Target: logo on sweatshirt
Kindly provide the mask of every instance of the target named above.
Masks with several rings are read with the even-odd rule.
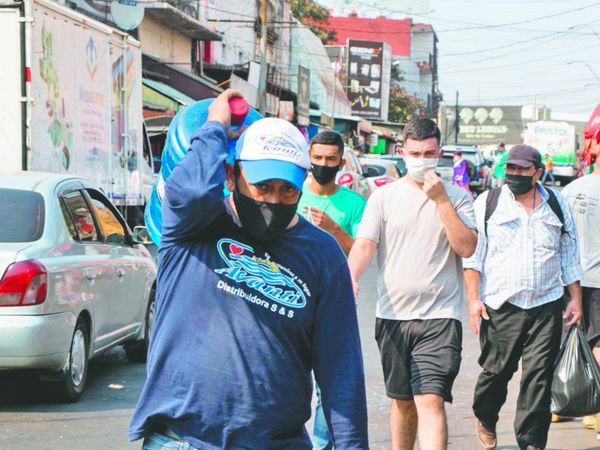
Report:
[[[268,255],[262,258],[256,256],[253,248],[249,246],[233,240],[225,238],[218,241],[217,246],[218,253],[228,267],[215,270],[216,274],[220,274],[238,283],[243,284],[270,300],[290,308],[303,308],[306,304],[305,292],[300,286],[304,284],[288,269],[270,260]],[[302,287],[307,290],[306,286]]]

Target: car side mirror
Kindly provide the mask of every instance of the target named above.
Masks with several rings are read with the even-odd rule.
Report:
[[[144,226],[136,226],[134,228],[132,237],[133,241],[137,244],[152,244],[153,242],[150,237],[147,228]]]

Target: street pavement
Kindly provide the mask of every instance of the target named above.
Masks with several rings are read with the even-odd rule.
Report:
[[[27,375],[0,375],[0,450],[79,450],[140,449],[140,443],[128,443],[127,428],[134,407],[144,382],[145,365],[128,363],[123,350],[119,347],[92,361],[86,391],[78,404],[61,404],[56,401],[50,386],[38,383]],[[374,339],[374,317],[376,298],[375,280],[376,268],[371,265],[361,281],[358,310],[362,338],[368,396],[370,441],[372,450],[391,449],[388,427],[389,400],[385,394],[378,351]],[[454,388],[454,403],[447,407],[449,422],[449,449],[475,450],[479,448],[474,433],[474,420],[470,406],[474,386],[479,370],[477,363],[478,341],[469,329],[464,329],[463,363]],[[548,449],[581,450],[600,449],[600,444],[593,431],[582,429],[581,421],[552,424]],[[503,410],[498,428],[500,450],[518,450],[512,428],[518,378],[518,373],[511,383],[508,401]]]

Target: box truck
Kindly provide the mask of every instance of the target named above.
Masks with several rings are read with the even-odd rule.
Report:
[[[554,176],[564,184],[572,180],[577,174],[575,163],[576,163],[577,138],[574,126],[566,122],[558,121],[538,121],[529,123],[524,133],[523,143],[530,145],[537,149],[541,154],[544,160],[546,153],[550,155],[554,164]]]
[[[122,32],[58,4],[42,0],[26,0],[18,2],[0,0],[0,66],[0,151],[1,157],[0,174],[26,170],[70,174],[84,177],[101,188],[111,200],[126,213],[133,208],[142,209],[149,196],[153,180],[152,160],[144,128],[142,110],[141,47],[139,42]],[[137,213],[138,222],[143,215]]]

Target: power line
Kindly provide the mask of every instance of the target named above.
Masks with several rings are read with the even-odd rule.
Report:
[[[450,71],[445,69],[439,73],[443,75],[453,74],[468,73],[486,71],[496,69],[502,69],[525,66],[529,69],[533,68],[552,67],[557,68],[557,62],[555,61],[547,64],[533,65],[530,63],[541,61],[547,61],[549,58],[545,56],[537,59],[529,59],[526,61],[512,63],[508,64],[493,66],[481,67],[467,68],[463,70],[458,70]],[[554,58],[560,56],[570,55],[576,53],[572,50],[567,51],[569,52],[554,54],[551,56]],[[481,62],[474,62],[472,63],[465,63],[460,66],[465,66],[471,64],[481,64]],[[587,49],[580,49],[576,51],[582,51]],[[457,67],[456,65],[451,67]]]
[[[518,45],[529,43],[533,41],[544,40],[544,39],[555,38],[559,35],[567,32],[566,30],[564,31],[552,31],[545,35],[540,36],[535,38],[526,39],[495,47],[491,47],[478,50],[445,54],[443,54],[444,57],[465,56],[475,54],[484,53],[488,53],[496,50],[500,50]]]
[[[512,51],[508,53],[504,53],[486,57],[485,62],[503,58],[509,56],[514,56],[517,51],[521,53],[537,48],[550,42],[555,39],[550,39],[543,42],[539,42],[531,46]],[[482,61],[476,60],[475,60],[447,65],[444,66],[445,71],[455,68],[468,66],[474,64],[480,65]],[[556,47],[550,47],[548,50],[552,52],[552,57],[560,56],[562,53],[555,53],[560,49]],[[540,60],[547,59],[547,57],[543,57],[540,59],[528,59],[525,64],[536,61]],[[573,51],[569,46],[569,52]]]
[[[530,23],[536,21],[543,20],[548,18],[557,17],[593,7],[599,5],[600,2],[544,16],[527,19],[520,21],[501,24],[484,24],[455,19],[436,18],[428,14],[416,14],[410,11],[393,9],[387,8],[384,10],[380,8],[374,8],[370,5],[363,3],[365,2],[355,0],[354,2],[362,5],[371,10],[380,11],[383,13],[396,13],[411,16],[406,19],[392,19],[395,20],[410,20],[411,17],[420,17],[426,19],[444,23],[455,24],[461,23],[469,26],[458,28],[439,29],[434,32],[439,33],[445,33],[457,31],[464,31],[484,29],[494,31],[502,31],[501,29],[532,32],[548,32],[548,30],[538,30],[527,28],[512,27],[516,24]],[[336,27],[336,29],[343,29],[347,31],[355,31],[352,29],[347,29]],[[524,4],[529,2],[514,1],[517,3]],[[488,2],[498,5],[498,1]],[[406,32],[398,32],[398,34],[406,34]],[[505,3],[505,0],[500,3]],[[481,2],[477,0],[477,3]]]
[[[595,2],[595,3],[581,7],[563,11],[558,13],[551,14],[534,18],[501,24],[494,25],[492,24],[469,27],[458,28],[450,30],[442,30],[439,32],[448,31],[462,31],[474,29],[489,29],[494,28],[505,27],[524,24],[561,16],[591,8],[600,5],[600,2]]]
[[[576,88],[572,88],[560,90],[524,94],[522,95],[509,96],[505,96],[497,98],[486,98],[486,101],[496,101],[509,100],[522,99],[527,98],[556,96],[569,95],[580,92],[589,92],[589,88],[581,87]]]

